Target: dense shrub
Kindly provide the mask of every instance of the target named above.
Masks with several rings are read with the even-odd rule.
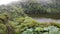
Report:
[[[42,23],[38,22],[30,17],[26,16],[27,17],[17,17],[12,19],[14,20],[9,20],[12,18],[9,19],[8,15],[4,14],[0,16],[0,33],[3,34],[7,34],[5,33],[9,34],[7,33],[13,34],[52,34],[56,33],[57,34],[58,33],[59,34],[60,30],[59,32],[60,28],[59,30],[60,26],[60,23],[53,22],[47,23]],[[5,17],[2,17],[3,16]],[[3,20],[3,18],[4,18],[4,19]],[[8,19],[7,20],[7,18],[8,18]],[[56,30],[56,31],[55,32],[55,30]],[[7,31],[8,31],[9,32],[7,32]]]
[[[60,18],[59,14],[60,16],[60,9],[52,6],[54,6],[55,5],[51,6],[50,5],[46,7],[47,6],[41,5],[42,4],[35,2],[37,1],[33,1],[29,0],[26,4],[24,3],[22,3],[22,7],[20,6],[21,4],[16,6],[17,5],[12,5],[8,6],[10,5],[6,6],[4,5],[0,6],[0,34],[60,34],[60,23],[52,22],[48,23],[44,23],[38,22],[30,17],[27,16],[27,14],[31,15],[34,16],[32,15],[37,16],[35,15],[39,16],[43,16],[46,17],[44,16],[50,17],[52,17],[55,18],[57,14],[57,18],[58,16]],[[25,15],[25,13],[26,13],[26,14]],[[51,15],[52,16],[50,16],[50,15]],[[54,14],[54,17],[53,16]]]

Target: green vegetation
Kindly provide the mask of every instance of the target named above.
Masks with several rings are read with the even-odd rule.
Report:
[[[57,28],[53,26],[48,26],[50,27],[41,28],[43,27],[37,27],[34,29],[28,29],[21,34],[60,34],[59,28]],[[55,29],[55,30],[54,31],[54,29]]]
[[[49,7],[48,6],[45,6],[38,3],[36,1],[29,1],[25,3],[25,6],[24,3],[22,3],[19,5],[16,4],[16,5],[11,5],[9,6],[8,4],[6,7],[5,5],[0,6],[0,34],[60,34],[60,23],[57,23],[57,22],[50,22],[50,23],[45,22],[45,23],[37,22],[37,21],[28,16],[31,16],[31,15],[35,17],[35,16],[42,16],[45,17],[46,14],[46,17],[50,17],[51,18],[53,17],[53,18],[58,18],[59,17],[60,18],[59,14],[60,15],[60,10],[59,10],[60,8],[56,8],[56,7],[51,7],[54,6],[53,4],[52,5],[49,5]],[[58,16],[58,17],[55,17],[55,16]],[[20,5],[22,5],[20,6]],[[53,15],[55,15],[53,16]]]
[[[27,2],[23,3],[23,6],[22,6],[24,8],[25,11],[24,11],[26,14],[28,14],[28,16],[31,16],[31,17],[48,17],[48,18],[54,18],[54,17],[56,18],[59,18],[60,17],[60,7],[59,6],[60,4],[59,4],[59,1],[57,1],[54,3],[54,1],[52,0],[53,3],[50,3],[45,5],[43,3],[40,3],[36,1],[28,0]],[[55,17],[56,15],[57,17]],[[55,3],[56,3],[56,4]],[[45,16],[44,16],[45,15]]]
[[[4,16],[4,20],[2,16],[2,18],[0,18],[0,30],[1,28],[0,33],[3,34],[55,34],[53,33],[58,34],[60,34],[60,23],[50,22],[52,23],[41,23],[34,20],[30,17],[26,16],[27,17],[19,17],[12,19],[14,20],[6,19],[10,17],[5,16],[4,15],[6,14],[2,15],[3,16]],[[0,15],[0,17],[1,17],[1,16]]]

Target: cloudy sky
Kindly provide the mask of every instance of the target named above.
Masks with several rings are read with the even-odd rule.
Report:
[[[0,0],[0,5],[5,4],[7,4],[13,1],[19,1],[17,0]]]
[[[17,0],[0,0],[0,5],[5,4],[7,4],[13,1],[19,1]],[[37,0],[39,1],[47,3],[50,3],[52,1],[50,0]],[[18,0],[20,1],[22,0]]]

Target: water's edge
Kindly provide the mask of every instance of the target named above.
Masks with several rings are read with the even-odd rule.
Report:
[[[59,22],[60,24],[60,19],[55,20],[57,19],[47,18],[33,18],[33,19],[38,21],[39,22]]]

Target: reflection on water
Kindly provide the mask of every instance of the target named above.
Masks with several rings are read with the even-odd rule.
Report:
[[[60,22],[60,20],[56,19],[58,20],[55,19],[47,18],[32,18],[38,21],[39,22]]]

